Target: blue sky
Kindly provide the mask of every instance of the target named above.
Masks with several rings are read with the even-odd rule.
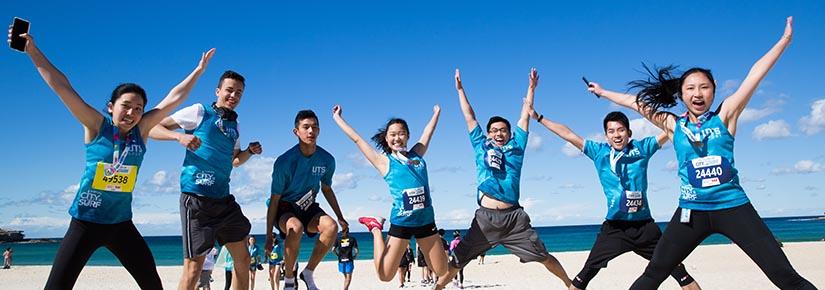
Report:
[[[253,233],[262,233],[265,214],[263,201],[269,193],[271,167],[275,157],[297,143],[291,132],[293,115],[300,109],[314,109],[320,116],[322,131],[319,143],[338,159],[334,190],[354,230],[365,230],[354,223],[359,214],[387,215],[390,203],[385,183],[332,121],[331,106],[341,103],[346,119],[366,138],[391,117],[407,118],[416,139],[436,104],[442,106],[442,117],[427,156],[438,225],[450,228],[467,228],[474,209],[475,172],[472,153],[453,84],[453,69],[461,68],[465,87],[482,123],[494,113],[515,121],[526,89],[529,69],[536,66],[541,76],[535,106],[547,117],[567,124],[583,137],[600,138],[602,116],[617,108],[586,93],[579,77],[583,75],[614,90],[624,90],[626,82],[640,77],[641,62],[712,68],[718,83],[717,101],[732,92],[753,63],[781,37],[785,16],[794,15],[794,41],[761,86],[740,122],[736,154],[743,185],[762,216],[814,215],[825,211],[825,132],[825,94],[821,89],[821,68],[825,66],[825,3],[816,1],[679,2],[673,1],[615,2],[467,2],[445,1],[402,3],[370,2],[250,3],[205,2],[194,4],[159,2],[78,5],[72,2],[12,1],[0,13],[10,23],[13,15],[28,19],[39,47],[69,78],[84,100],[102,110],[113,87],[122,82],[137,82],[146,88],[152,106],[194,68],[201,52],[215,46],[218,51],[186,104],[214,101],[214,87],[221,72],[230,68],[247,76],[247,88],[239,109],[242,143],[259,140],[265,152],[234,171],[232,189],[253,224]],[[8,107],[0,118],[6,126],[0,149],[0,226],[26,230],[31,237],[62,237],[70,219],[67,211],[83,168],[82,128],[40,78],[27,56],[7,49],[0,54],[0,86]],[[536,226],[600,223],[607,209],[592,163],[564,146],[562,141],[534,122],[522,177],[522,201]],[[177,179],[185,150],[176,143],[151,141],[135,192],[134,220],[144,235],[179,235]],[[671,217],[679,192],[670,145],[655,156],[650,165],[650,200],[653,214],[660,222]],[[656,133],[648,123],[633,121],[636,137]]]

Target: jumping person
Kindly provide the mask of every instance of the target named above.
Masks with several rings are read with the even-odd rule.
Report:
[[[503,245],[519,258],[522,263],[539,262],[549,271],[560,279],[566,286],[570,286],[570,280],[558,260],[547,252],[546,247],[530,224],[530,219],[519,203],[520,176],[528,138],[529,118],[529,106],[532,102],[539,77],[536,70],[532,69],[529,75],[529,84],[526,96],[516,128],[512,130],[509,121],[499,116],[491,117],[486,126],[486,136],[482,131],[462,85],[460,71],[456,68],[455,77],[455,85],[475,156],[478,176],[477,199],[479,207],[476,211],[470,228],[451,256],[449,278],[439,280],[437,289],[441,289],[455,277],[459,270],[481,254],[499,244]]]
[[[649,136],[640,140],[631,139],[633,133],[627,116],[620,112],[611,112],[606,115],[602,123],[607,142],[598,142],[582,138],[565,125],[551,120],[543,115],[531,110],[531,116],[555,134],[581,151],[593,161],[607,202],[608,212],[582,270],[573,278],[570,290],[584,289],[602,268],[606,268],[609,261],[622,254],[631,251],[648,260],[652,257],[654,249],[661,235],[661,231],[652,218],[647,197],[647,171],[649,161],[667,140],[667,135],[663,132],[655,136]],[[687,272],[684,265],[680,263],[670,274],[684,290],[700,289],[698,285]]]
[[[338,221],[345,232],[348,225],[341,211],[332,187],[332,179],[335,169],[335,160],[333,156],[316,143],[320,133],[319,120],[312,110],[303,110],[298,112],[294,120],[293,134],[298,138],[298,143],[277,158],[273,166],[271,193],[267,208],[267,231],[271,231],[276,222],[284,242],[284,260],[286,265],[293,265],[297,260],[301,237],[305,232],[309,238],[319,235],[306,266],[299,276],[306,283],[309,290],[317,289],[313,276],[313,271],[333,245],[337,235],[338,225],[334,219],[327,215],[315,200],[318,193],[322,192],[325,198],[335,213]],[[292,290],[295,285],[295,272],[287,266],[285,278],[285,290]],[[272,240],[268,235],[266,249],[270,248]]]
[[[233,258],[234,266],[234,290],[248,290],[249,263],[250,259],[246,246],[246,238],[249,234],[251,226],[229,189],[229,180],[232,168],[242,165],[253,155],[263,153],[260,143],[253,142],[244,150],[240,149],[237,115],[235,110],[240,103],[245,86],[245,78],[234,71],[226,71],[221,76],[215,92],[217,99],[211,106],[198,103],[182,109],[167,117],[151,130],[150,137],[159,140],[175,140],[187,149],[185,155],[180,180],[181,191],[180,204],[184,257],[182,276],[178,286],[179,290],[186,290],[194,288],[203,264],[205,256],[215,243],[226,246]],[[183,134],[172,130],[183,129]]]
[[[77,193],[69,210],[71,217],[68,230],[61,242],[44,289],[72,289],[81,271],[94,252],[103,246],[111,251],[129,272],[141,289],[163,289],[151,251],[132,221],[132,193],[146,150],[145,144],[152,128],[186,99],[214,53],[214,49],[202,54],[199,64],[182,82],[175,86],[155,108],[144,113],[147,97],[143,88],[133,83],[120,84],[114,90],[106,107],[107,114],[102,114],[84,101],[71,85],[67,77],[54,66],[39,49],[30,34],[20,34],[27,42],[25,50],[43,79],[84,128],[84,139],[86,155],[85,167]],[[9,28],[9,42],[12,35]]]
[[[775,45],[754,64],[738,89],[715,109],[711,109],[715,96],[716,85],[710,71],[702,68],[692,68],[686,71],[678,78],[673,77],[673,67],[667,67],[651,73],[650,79],[631,82],[632,89],[640,89],[636,96],[609,91],[594,83],[589,83],[588,90],[617,104],[635,110],[665,132],[673,142],[679,167],[678,172],[681,181],[679,205],[655,249],[653,255],[642,276],[636,280],[630,289],[656,289],[674,268],[711,234],[718,233],[727,237],[740,247],[780,289],[816,289],[795,271],[764,222],[755,210],[739,183],[738,173],[734,160],[734,137],[736,133],[738,120],[761,81],[774,65],[791,41],[792,33],[792,18],[788,17],[783,35]],[[662,110],[677,105],[679,99],[685,104],[688,112],[678,115]]]
[[[437,276],[447,275],[447,257],[437,232],[430,193],[426,163],[423,159],[437,125],[441,107],[436,104],[433,108],[433,114],[417,143],[408,150],[409,129],[405,120],[396,118],[391,119],[372,138],[381,152],[375,150],[343,119],[341,106],[333,107],[333,118],[346,135],[355,143],[366,158],[377,170],[387,183],[393,200],[390,216],[390,226],[387,242],[382,235],[384,219],[373,217],[360,217],[359,222],[365,225],[373,235],[374,249],[374,263],[379,279],[385,282],[391,281],[395,275],[410,239],[414,237],[423,251],[427,264],[431,265]]]

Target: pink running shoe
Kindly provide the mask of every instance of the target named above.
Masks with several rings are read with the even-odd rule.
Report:
[[[385,219],[381,217],[366,216],[358,218],[358,222],[366,226],[370,232],[375,228],[379,229],[379,231],[383,231],[383,225],[385,221]]]

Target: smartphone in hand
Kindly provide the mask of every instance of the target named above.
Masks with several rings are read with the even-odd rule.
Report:
[[[10,47],[15,50],[22,52],[24,52],[27,44],[27,40],[19,36],[21,34],[28,33],[30,24],[29,21],[16,17],[15,17],[13,21],[11,36]]]

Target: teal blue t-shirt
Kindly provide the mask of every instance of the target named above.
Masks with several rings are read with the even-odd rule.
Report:
[[[409,151],[405,160],[398,159],[391,154],[386,155],[389,161],[389,168],[387,174],[383,177],[388,186],[393,200],[393,204],[390,215],[390,224],[408,227],[420,227],[434,223],[434,212],[430,195],[426,163],[422,157],[418,155],[413,151]]]
[[[607,220],[615,220],[636,221],[652,219],[647,198],[647,172],[649,160],[660,147],[655,137],[651,136],[638,141],[632,139],[622,151],[616,151],[610,144],[586,140],[582,152],[593,161],[595,167],[607,201]]]
[[[735,207],[750,202],[739,183],[738,172],[735,166],[733,151],[735,138],[729,133],[727,128],[718,115],[712,113],[700,128],[695,124],[689,122],[687,117],[681,117],[677,119],[673,137],[674,147],[679,165],[678,174],[681,182],[680,195],[680,208],[703,210],[717,210]]]
[[[519,127],[515,127],[513,136],[503,147],[495,146],[482,130],[479,125],[470,131],[469,135],[475,154],[477,171],[478,193],[477,202],[480,202],[483,193],[498,200],[515,205],[519,205],[520,187],[520,179],[523,160],[528,138],[528,133]]]
[[[201,121],[192,129],[185,130],[186,134],[191,134],[201,139],[201,146],[195,151],[187,150],[180,177],[181,191],[218,199],[226,197],[230,194],[229,186],[233,160],[239,134],[237,121],[223,120],[211,106],[205,106],[201,104],[196,104],[183,110],[191,110],[200,106],[203,113]]]
[[[315,152],[310,156],[305,156],[301,153],[299,145],[295,145],[277,158],[273,166],[271,192],[272,195],[280,195],[282,200],[296,205],[304,209],[315,203],[315,198],[320,190],[320,186],[322,183],[328,186],[332,186],[332,179],[335,169],[335,160],[333,156],[321,147],[317,146]]]
[[[85,145],[86,165],[75,197],[69,210],[70,215],[79,220],[104,224],[112,224],[132,220],[132,192],[136,183],[138,172],[143,160],[146,148],[137,125],[128,132],[122,140],[112,120],[108,115],[104,116],[96,137],[89,143]],[[113,162],[116,143],[118,148],[119,166]]]

